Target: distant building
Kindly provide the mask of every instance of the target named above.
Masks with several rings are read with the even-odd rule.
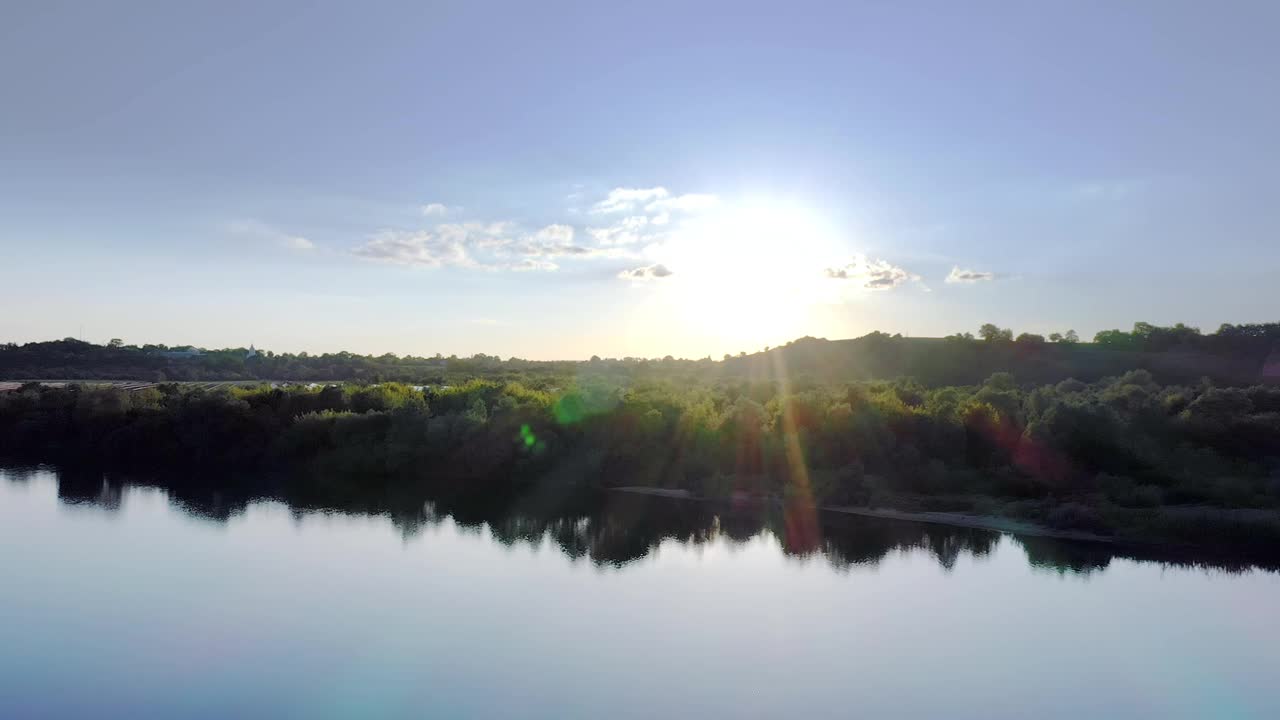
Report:
[[[259,355],[252,343],[250,347],[246,353],[245,358],[246,360],[255,357]]]

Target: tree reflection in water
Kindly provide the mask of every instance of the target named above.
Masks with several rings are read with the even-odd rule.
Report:
[[[694,546],[722,540],[740,544],[763,536],[775,538],[786,555],[800,558],[821,557],[836,570],[875,565],[893,552],[923,551],[949,572],[963,556],[984,557],[994,552],[1002,532],[829,513],[809,513],[799,533],[795,515],[782,506],[757,503],[733,506],[619,492],[595,491],[575,488],[558,491],[543,488],[516,495],[489,494],[484,496],[379,488],[357,493],[348,482],[338,491],[326,490],[324,484],[306,483],[303,491],[283,478],[265,483],[261,477],[204,479],[190,476],[141,478],[116,476],[79,468],[43,466],[39,468],[5,468],[3,474],[10,483],[27,483],[39,473],[52,472],[56,477],[60,502],[118,512],[132,488],[158,488],[166,493],[169,503],[187,515],[222,524],[245,511],[252,503],[270,500],[286,503],[298,518],[317,512],[384,516],[408,539],[449,519],[461,528],[486,529],[492,538],[503,545],[551,543],[571,559],[584,558],[597,566],[621,568],[646,557],[665,541]],[[1104,571],[1114,557],[1234,572],[1252,569],[1280,570],[1280,558],[1229,558],[1154,548],[1128,547],[1012,535],[1008,536],[1022,547],[1031,566],[1053,572],[1079,574]]]

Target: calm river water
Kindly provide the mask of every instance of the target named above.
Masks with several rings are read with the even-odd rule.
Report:
[[[0,717],[331,718],[363,717],[624,718],[1280,718],[1280,574],[1257,568],[1157,562],[1090,547],[909,523],[787,516],[761,510],[729,512],[674,501],[609,494],[586,501],[544,497],[484,509],[416,503],[411,509],[307,510],[294,501],[231,499],[212,493],[135,486],[45,469],[0,469]]]

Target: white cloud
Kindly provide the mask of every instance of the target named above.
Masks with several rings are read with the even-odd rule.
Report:
[[[992,272],[980,271],[969,269],[963,269],[954,265],[950,272],[946,277],[945,282],[951,284],[969,284],[994,280],[997,276]]]
[[[428,217],[442,217],[450,213],[453,209],[441,203],[429,203],[421,206],[421,215]]]
[[[587,232],[599,245],[610,246],[633,245],[649,238],[645,231],[651,222],[648,217],[641,215],[639,216],[629,216],[608,227],[589,228]]]
[[[709,209],[718,205],[719,199],[716,195],[701,193],[692,193],[679,196],[658,198],[646,205],[647,211],[665,213],[670,211],[693,212]]]
[[[646,188],[614,188],[605,199],[596,203],[592,208],[592,213],[602,214],[632,211],[650,204],[656,201],[668,198],[670,194],[666,188],[662,187]]]
[[[715,207],[720,201],[716,195],[704,193],[692,193],[681,195],[673,195],[664,187],[659,186],[651,188],[614,188],[605,199],[593,205],[591,212],[595,214],[607,214],[642,211],[661,217],[661,225],[669,220],[669,212],[696,212]]]
[[[891,290],[911,281],[920,282],[920,276],[880,259],[872,259],[859,255],[850,263],[840,268],[828,268],[825,273],[828,278],[855,283],[866,290]]]
[[[689,216],[719,205],[719,198],[713,194],[696,193],[674,196],[662,187],[644,189],[616,188],[603,200],[595,204],[591,212],[597,215],[628,213],[610,225],[591,227],[586,231],[598,245],[611,247],[658,243],[664,242],[670,238],[674,227],[673,214]]]
[[[230,233],[257,240],[268,242],[284,248],[300,251],[307,251],[315,249],[315,244],[308,238],[287,233],[260,221],[250,219],[229,223],[224,227]]]
[[[616,276],[620,279],[639,282],[665,278],[670,276],[674,273],[663,264],[653,264],[655,265],[644,266],[622,271]]]

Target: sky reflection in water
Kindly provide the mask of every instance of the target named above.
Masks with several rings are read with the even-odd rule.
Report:
[[[820,717],[1277,717],[1280,705],[1272,674],[1280,664],[1280,575],[1264,570],[1148,562],[1087,547],[1015,539],[988,532],[847,518],[822,524],[819,536],[797,546],[773,512],[717,513],[714,508],[639,497],[525,498],[493,507],[368,502],[379,514],[303,510],[290,504],[104,483],[98,475],[9,469],[0,486],[0,716],[227,716],[550,717],[797,716]]]

